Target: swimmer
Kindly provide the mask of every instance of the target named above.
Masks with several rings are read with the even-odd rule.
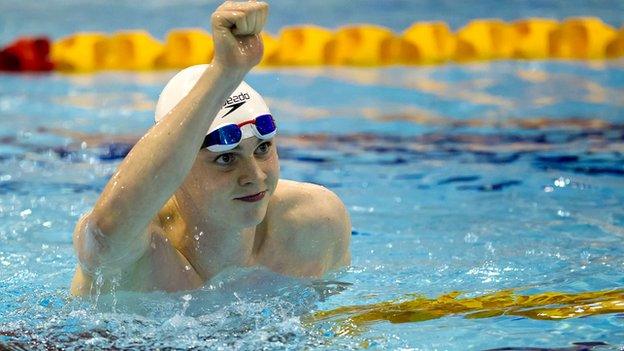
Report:
[[[199,288],[221,271],[229,267],[262,266],[281,274],[302,277],[316,277],[350,263],[349,247],[351,231],[350,219],[343,203],[333,192],[321,186],[279,179],[279,163],[274,136],[277,130],[277,123],[259,94],[243,82],[244,75],[261,60],[263,50],[260,34],[267,19],[268,4],[257,1],[240,2],[226,1],[211,16],[215,54],[211,63],[186,69],[176,75],[164,88],[156,107],[156,124],[139,140],[114,173],[93,208],[78,221],[74,234],[74,245],[79,262],[71,286],[72,294],[82,296],[111,289],[134,291],[179,291]]]

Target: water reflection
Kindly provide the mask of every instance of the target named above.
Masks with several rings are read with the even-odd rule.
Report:
[[[352,163],[369,162],[381,164],[393,164],[415,162],[421,160],[449,160],[458,159],[471,162],[496,164],[511,163],[523,159],[539,170],[559,170],[576,173],[589,174],[624,175],[623,159],[624,151],[624,125],[597,119],[568,118],[564,119],[537,118],[518,120],[511,119],[503,120],[476,119],[459,121],[440,118],[424,119],[416,117],[419,124],[429,124],[445,127],[440,131],[427,132],[411,136],[361,133],[279,135],[280,157],[286,160],[291,159],[306,163]],[[7,136],[0,139],[0,144],[19,148],[26,151],[43,154],[54,151],[61,159],[78,162],[95,158],[103,162],[117,160],[125,157],[140,136],[136,135],[91,134],[56,128],[39,127],[36,132],[42,135],[49,134],[66,138],[72,141],[62,146],[30,143],[20,138]],[[380,118],[413,121],[410,116],[387,115]],[[0,154],[0,158],[23,157],[18,155]],[[493,184],[490,188],[498,188],[504,186]],[[380,155],[371,159],[370,155]]]

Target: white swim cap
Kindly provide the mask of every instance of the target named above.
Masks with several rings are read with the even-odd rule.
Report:
[[[234,91],[224,103],[207,132],[206,135],[224,125],[229,124],[237,124],[254,119],[260,116],[270,114],[268,107],[261,96],[256,91],[243,81]],[[166,116],[190,91],[199,79],[208,66],[207,64],[202,64],[189,67],[176,74],[166,85],[159,97],[155,111],[155,119],[156,123]],[[248,128],[243,127],[243,139],[254,135]]]

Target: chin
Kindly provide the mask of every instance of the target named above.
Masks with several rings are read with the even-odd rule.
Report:
[[[259,204],[250,204],[253,205],[248,208],[243,210],[240,218],[242,223],[246,227],[250,227],[259,225],[265,218],[267,211],[268,203],[267,199],[262,199]],[[246,205],[251,205],[249,204],[243,204]]]

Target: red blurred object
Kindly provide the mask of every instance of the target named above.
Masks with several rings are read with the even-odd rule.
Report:
[[[53,68],[53,64],[50,60],[50,40],[45,37],[24,37],[17,40],[0,50],[0,71],[51,71]]]

